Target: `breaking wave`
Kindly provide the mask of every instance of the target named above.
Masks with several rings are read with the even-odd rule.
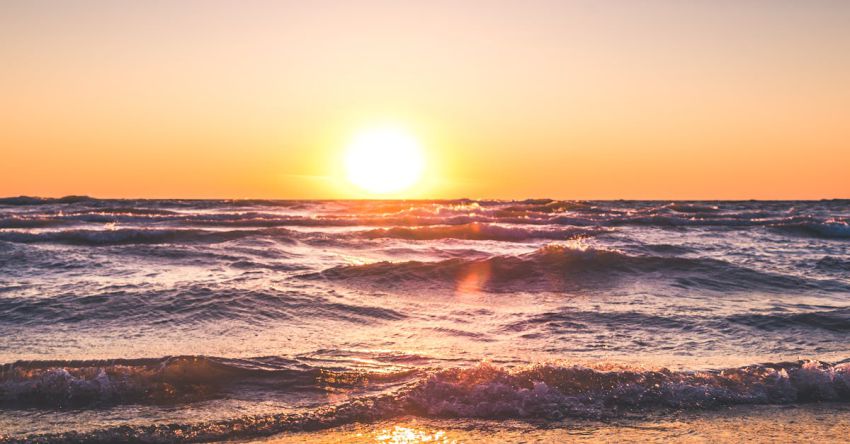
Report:
[[[805,401],[850,400],[850,364],[831,365],[815,361],[802,361],[797,363],[767,364],[713,371],[696,371],[644,370],[551,365],[539,365],[513,370],[483,364],[470,369],[451,369],[437,373],[413,389],[408,395],[413,404],[430,416],[447,416],[493,418],[509,417],[558,419],[565,416],[587,416],[629,408],[663,407],[692,409],[735,404],[780,404]]]
[[[0,366],[0,407],[9,408],[34,407],[65,407],[90,408],[121,404],[166,404],[190,402],[225,396],[228,391],[254,389],[283,391],[300,389],[323,390],[364,385],[383,381],[390,382],[410,376],[410,371],[371,373],[359,371],[333,370],[313,367],[288,359],[273,357],[242,360],[199,356],[180,356],[148,359],[121,359],[98,361],[24,361]]]
[[[512,368],[504,368],[485,363],[469,368],[401,371],[388,374],[371,373],[339,374],[315,368],[280,369],[293,364],[245,360],[226,360],[198,357],[182,357],[159,360],[124,361],[113,363],[20,363],[3,366],[1,380],[6,404],[21,405],[22,400],[41,402],[67,401],[72,398],[102,402],[158,402],[157,397],[209,396],[204,387],[214,393],[223,386],[242,383],[253,378],[279,381],[278,389],[287,390],[299,384],[354,386],[380,382],[406,383],[391,391],[347,400],[323,408],[297,413],[257,415],[198,423],[119,427],[83,432],[31,436],[24,438],[41,442],[83,441],[90,442],[138,441],[151,442],[191,442],[258,437],[290,431],[316,430],[356,422],[367,422],[409,415],[428,417],[546,420],[568,418],[605,418],[628,412],[644,412],[661,409],[691,410],[733,405],[762,404],[783,404],[824,401],[850,402],[850,364],[809,361],[761,364],[720,370],[684,371],[633,368],[606,364],[587,366],[542,364]],[[37,383],[52,378],[58,382],[50,384]],[[9,395],[9,386],[14,386],[15,394]]]

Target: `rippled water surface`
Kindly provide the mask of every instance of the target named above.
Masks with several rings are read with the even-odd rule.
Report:
[[[850,201],[787,202],[485,201],[246,201],[102,200],[71,196],[64,199],[0,198],[0,364],[0,439],[20,439],[40,433],[43,440],[79,439],[109,441],[132,438],[167,441],[238,439],[398,418],[510,419],[520,421],[605,420],[668,411],[703,411],[731,405],[778,405],[850,399],[850,225]]]

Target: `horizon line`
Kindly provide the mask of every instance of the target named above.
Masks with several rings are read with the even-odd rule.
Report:
[[[805,198],[801,199],[787,198],[770,199],[758,198],[648,198],[563,198],[541,197],[516,198],[466,197],[425,198],[379,197],[347,198],[290,198],[212,197],[200,198],[166,197],[100,197],[73,194],[56,197],[28,195],[0,196],[0,206],[9,201],[29,199],[47,201],[61,201],[55,203],[73,203],[86,200],[102,201],[109,200],[130,200],[163,201],[173,200],[188,201],[294,201],[320,202],[343,201],[417,201],[421,202],[434,201],[494,201],[515,202],[540,200],[559,201],[606,201],[610,202],[623,201],[638,201],[653,202],[676,201],[711,202],[786,202],[793,201],[802,202],[841,201],[850,200],[850,196],[842,197]]]

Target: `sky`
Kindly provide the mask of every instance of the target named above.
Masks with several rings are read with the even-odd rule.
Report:
[[[178,198],[368,198],[339,172],[346,145],[362,130],[386,124],[404,128],[423,146],[427,163],[424,181],[396,197],[428,198],[699,199],[809,199],[850,197],[850,1],[597,1],[232,1],[2,1],[0,7],[0,195]]]

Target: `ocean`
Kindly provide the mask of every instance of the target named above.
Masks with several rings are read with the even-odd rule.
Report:
[[[422,201],[112,200],[73,196],[59,199],[21,197],[0,199],[0,442],[197,442],[259,439],[286,442],[561,442],[566,440],[667,441],[693,439],[840,440],[850,429],[850,201],[666,201],[448,200]]]

